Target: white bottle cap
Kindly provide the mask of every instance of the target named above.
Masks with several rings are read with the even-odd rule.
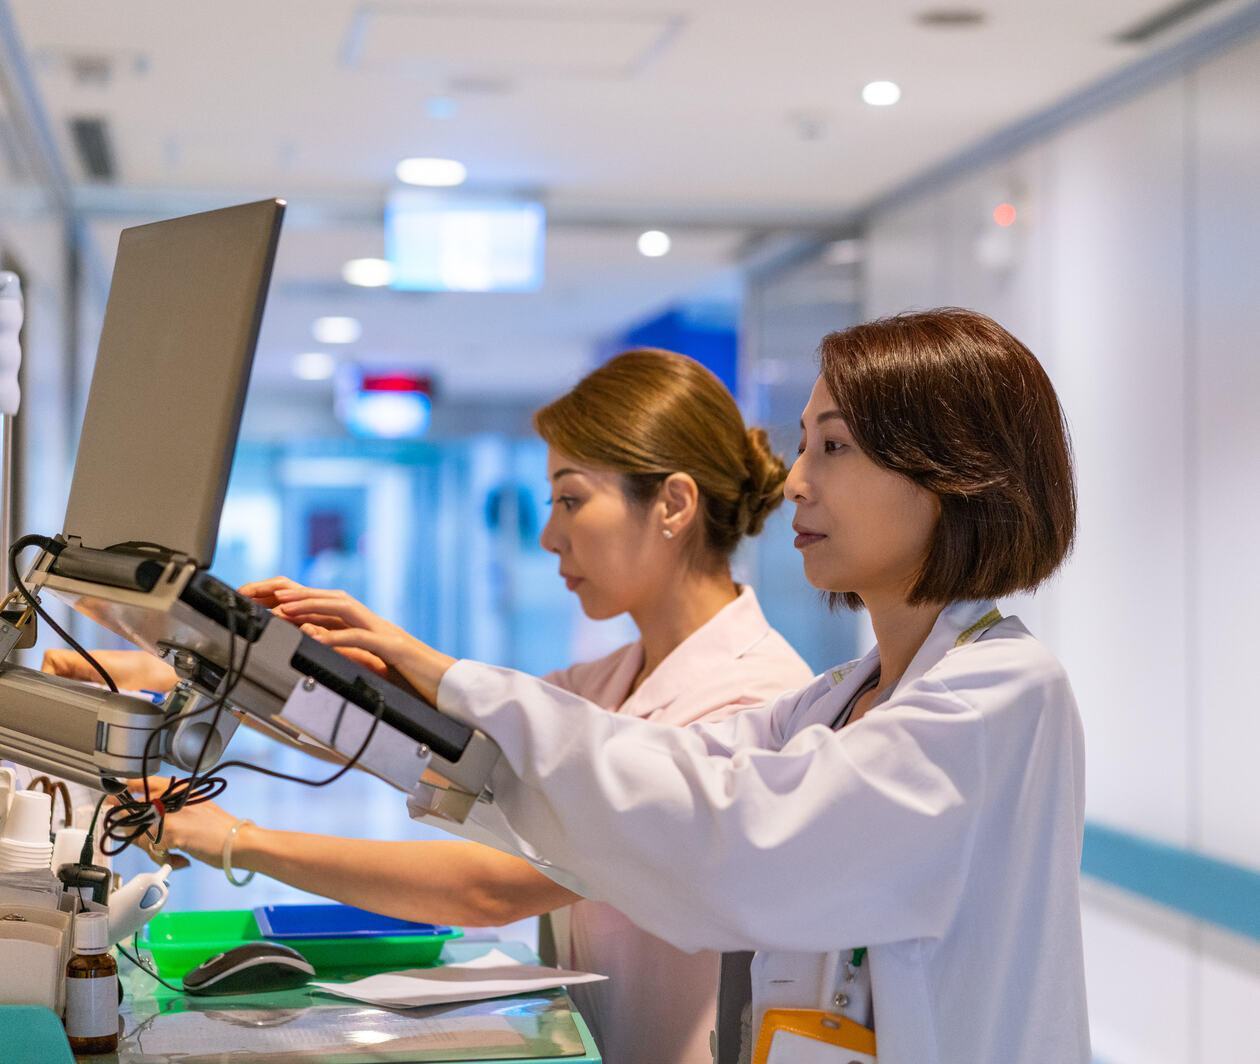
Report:
[[[104,912],[80,912],[74,919],[74,952],[79,953],[101,953],[107,951],[109,944],[108,915]]]

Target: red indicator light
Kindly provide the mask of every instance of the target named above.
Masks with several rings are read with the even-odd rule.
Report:
[[[993,211],[993,219],[1000,226],[1006,227],[1011,225],[1015,221],[1016,215],[1016,210],[1010,203],[1002,203]]]
[[[402,374],[364,374],[361,385],[360,390],[367,392],[417,392],[426,395],[430,389],[430,382],[427,377]]]

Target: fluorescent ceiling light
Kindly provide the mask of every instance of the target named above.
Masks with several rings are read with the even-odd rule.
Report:
[[[659,257],[668,253],[671,246],[671,239],[665,232],[657,230],[650,230],[643,233],[638,237],[637,246],[640,253],[647,257]]]
[[[507,200],[473,199],[397,188],[387,200],[385,219],[385,250],[394,271],[391,285],[398,290],[482,292],[491,291],[534,291],[542,285],[545,232],[545,213],[540,203]]]
[[[349,260],[342,267],[342,277],[345,282],[359,287],[383,287],[391,283],[393,272],[391,264],[384,259],[368,257]]]
[[[361,323],[353,317],[342,317],[330,316],[316,319],[313,324],[312,331],[315,338],[320,344],[349,344],[358,340],[362,331]]]
[[[887,106],[897,103],[901,96],[901,89],[896,83],[889,81],[872,81],[862,88],[862,98],[868,105],[877,106]]]
[[[426,157],[407,158],[398,163],[395,173],[399,181],[407,184],[431,187],[450,187],[462,184],[467,176],[466,166],[456,160]]]

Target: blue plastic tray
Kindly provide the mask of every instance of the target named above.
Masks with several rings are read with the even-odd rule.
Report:
[[[451,927],[409,921],[381,915],[343,904],[283,904],[257,907],[253,910],[259,929],[264,937],[272,939],[355,938],[373,938],[407,936],[452,936]]]

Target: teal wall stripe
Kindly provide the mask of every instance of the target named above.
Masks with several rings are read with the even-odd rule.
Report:
[[[1137,894],[1185,914],[1260,942],[1260,872],[1094,823],[1085,824],[1082,873]]]

